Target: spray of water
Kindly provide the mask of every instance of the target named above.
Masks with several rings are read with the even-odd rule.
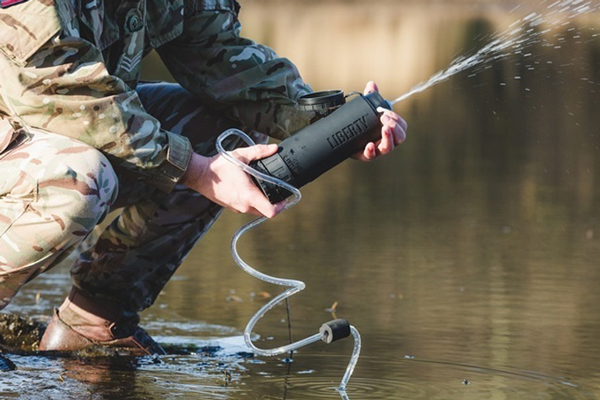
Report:
[[[490,38],[491,40],[487,45],[469,55],[458,57],[451,62],[449,67],[436,73],[428,80],[417,85],[404,94],[389,103],[393,105],[446,80],[456,74],[466,70],[473,70],[474,72],[471,76],[489,67],[492,62],[514,55],[526,58],[533,56],[526,49],[536,44],[557,49],[561,48],[560,44],[552,43],[545,38],[551,32],[560,28],[564,29],[569,24],[571,20],[583,14],[597,12],[600,8],[600,4],[584,0],[560,0],[547,5],[546,10],[542,13],[533,12],[509,25],[505,30],[480,39]],[[553,35],[559,43],[565,40],[560,34]],[[544,0],[541,5],[547,4],[549,0]],[[517,6],[511,12],[515,11],[521,7]],[[535,69],[531,64],[528,69]]]

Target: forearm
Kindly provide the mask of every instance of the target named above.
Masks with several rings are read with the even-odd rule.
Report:
[[[209,169],[209,165],[210,159],[194,152],[191,157],[187,168],[185,172],[181,178],[180,183],[188,187],[189,188],[193,188],[200,192],[199,184],[203,182],[207,182],[207,177]]]

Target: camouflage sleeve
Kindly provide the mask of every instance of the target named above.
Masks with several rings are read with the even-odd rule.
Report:
[[[182,35],[158,48],[159,54],[177,81],[188,90],[215,108],[223,111],[249,128],[279,139],[284,139],[308,124],[314,114],[300,111],[297,107],[296,98],[312,91],[301,78],[295,66],[287,59],[278,57],[272,49],[244,38],[240,37],[241,27],[231,1],[218,1],[215,6],[185,11],[184,31]]]
[[[0,71],[1,77],[0,88],[16,113],[30,126],[40,128],[76,139],[97,148],[109,157],[114,168],[118,171],[132,174],[136,179],[146,181],[163,191],[169,192],[185,172],[192,152],[190,142],[184,137],[161,130],[159,122],[145,111],[135,91],[131,90],[122,80],[108,73],[99,50],[87,41],[75,37],[57,36],[60,26],[42,34],[29,31],[25,23],[14,23],[10,29],[3,29],[2,24],[12,21],[5,14],[0,19],[0,30],[7,45],[0,44]],[[12,41],[4,35],[18,28],[23,30],[14,35],[20,39]],[[8,47],[11,43],[19,46]]]

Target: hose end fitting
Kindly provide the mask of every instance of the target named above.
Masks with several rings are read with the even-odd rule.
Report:
[[[350,325],[348,321],[344,319],[337,319],[328,322],[322,325],[319,330],[319,333],[323,335],[322,340],[328,344],[343,338],[350,336],[351,332]]]

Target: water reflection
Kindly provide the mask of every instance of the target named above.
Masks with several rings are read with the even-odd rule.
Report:
[[[350,320],[363,336],[363,353],[347,392],[351,399],[405,398],[410,399],[595,399],[600,389],[599,345],[600,281],[600,219],[597,177],[600,170],[600,116],[596,110],[600,100],[600,43],[595,36],[600,24],[597,15],[569,21],[559,33],[564,38],[561,49],[532,46],[530,61],[517,56],[498,61],[476,75],[460,74],[397,106],[409,123],[409,139],[395,155],[371,164],[345,163],[306,188],[300,204],[254,232],[239,243],[242,257],[267,274],[306,281],[307,289],[291,301],[295,337],[308,337],[331,317],[326,310],[337,300],[336,315]],[[389,99],[443,68],[458,54],[484,44],[483,37],[506,27],[527,10],[489,8],[408,6],[388,3],[375,7],[372,2],[354,5],[326,2],[248,2],[242,10],[246,35],[271,45],[294,61],[315,89],[342,88],[347,92],[360,89],[368,79],[375,79]],[[109,388],[128,385],[128,398],[172,398],[199,393],[210,399],[340,398],[335,390],[352,351],[352,341],[309,347],[297,354],[291,367],[280,359],[242,360],[232,370],[232,383],[224,388],[218,360],[198,375],[199,358],[185,357],[131,371],[118,371],[98,383],[82,382],[73,392],[96,391],[99,399],[113,395]],[[227,213],[195,250],[144,318],[149,330],[163,340],[239,335],[254,312],[266,301],[250,294],[278,289],[247,276],[234,265],[228,250],[229,239],[246,218]],[[58,280],[39,280],[26,287],[8,312],[47,313],[67,291],[62,274]],[[278,307],[257,326],[258,338],[272,348],[287,341],[284,307]],[[55,374],[40,376],[46,383],[70,369],[55,360],[45,360]],[[19,358],[25,369],[39,371],[32,362]],[[150,79],[163,76],[158,69],[146,73]],[[13,385],[7,393],[17,393],[22,388]],[[33,300],[41,289],[41,301]]]

